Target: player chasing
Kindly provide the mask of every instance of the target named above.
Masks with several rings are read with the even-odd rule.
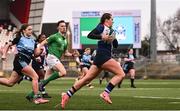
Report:
[[[12,72],[10,77],[8,78],[0,78],[0,84],[10,87],[14,86],[21,78],[22,74],[24,74],[32,78],[32,86],[33,94],[32,99],[35,104],[41,104],[49,102],[49,100],[44,99],[39,96],[38,89],[39,89],[38,82],[38,78],[39,78],[37,74],[31,66],[29,65],[34,54],[35,56],[38,55],[38,52],[36,52],[36,44],[33,38],[32,37],[32,26],[27,24],[24,24],[16,35],[16,36],[13,40],[13,41],[8,43],[5,47],[4,51],[3,52],[2,59],[4,60],[6,59],[6,55],[9,48],[10,47],[14,45],[16,45],[18,52],[15,56],[13,63],[13,72]]]
[[[47,78],[39,83],[39,90],[42,91],[43,91],[45,86],[51,81],[57,79],[61,77],[63,77],[67,74],[66,70],[64,66],[61,62],[60,59],[64,53],[65,56],[74,57],[75,54],[74,53],[70,53],[67,48],[68,46],[66,31],[66,24],[64,20],[62,20],[58,22],[57,25],[58,32],[54,34],[53,34],[40,43],[38,48],[37,49],[38,53],[40,53],[42,51],[39,49],[45,45],[49,46],[48,47],[48,54],[46,60],[48,67],[48,68],[45,75]],[[32,98],[34,95],[34,93],[32,92],[30,93],[29,93],[27,97]]]

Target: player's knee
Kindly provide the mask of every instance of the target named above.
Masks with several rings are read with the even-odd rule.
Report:
[[[60,73],[61,78],[62,77],[67,75],[67,73],[68,72],[64,71]]]
[[[33,81],[38,81],[39,77],[38,75],[34,75],[32,78]]]
[[[7,85],[9,87],[13,87],[15,83],[12,82],[8,82]]]
[[[119,75],[120,78],[125,78],[125,73],[122,73],[120,74]]]

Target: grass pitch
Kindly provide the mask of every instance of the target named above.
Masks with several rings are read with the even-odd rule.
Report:
[[[106,83],[104,80],[102,85],[99,85],[98,79],[96,79],[92,82],[95,88],[91,89],[85,86],[72,97],[67,105],[65,110],[180,110],[180,80],[136,80],[135,83],[138,88],[130,88],[130,82],[127,78],[119,89],[116,86],[111,94],[112,101],[114,103],[110,105],[105,103],[100,99],[99,94],[105,89]],[[51,82],[46,88],[47,92],[52,96],[49,103],[46,104],[36,105],[26,100],[25,97],[31,89],[31,82],[24,80],[20,85],[16,85],[10,88],[0,85],[0,110],[56,110],[55,105],[59,103],[61,98],[59,93],[66,91],[71,87],[74,82],[74,78],[62,78],[64,79],[59,79]]]

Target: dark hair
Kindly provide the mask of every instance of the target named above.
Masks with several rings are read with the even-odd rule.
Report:
[[[36,40],[38,42],[41,37],[42,36],[46,34],[42,33],[40,34],[39,34]]]
[[[101,18],[100,23],[103,24],[107,18],[109,20],[110,19],[112,15],[109,13],[104,13]]]
[[[23,34],[23,30],[27,30],[25,29],[29,26],[32,26],[28,24],[23,24],[20,29],[16,34],[16,37],[21,37],[21,34],[25,35]]]
[[[130,48],[129,47],[128,52],[131,50],[135,51],[132,49],[134,48]]]
[[[67,23],[63,20],[59,20],[61,21],[58,21],[57,26],[58,27],[60,23]]]

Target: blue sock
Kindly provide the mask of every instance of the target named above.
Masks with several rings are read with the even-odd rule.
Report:
[[[109,83],[105,89],[105,90],[108,94],[112,91],[115,86],[111,83]]]

